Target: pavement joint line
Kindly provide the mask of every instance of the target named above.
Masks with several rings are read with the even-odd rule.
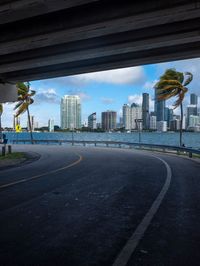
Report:
[[[145,215],[143,219],[125,245],[117,257],[112,265],[113,266],[126,266],[129,260],[134,252],[140,241],[143,237],[145,232],[149,226],[153,218],[157,212],[169,188],[171,182],[172,172],[170,167],[168,163],[164,160],[156,156],[153,155],[149,155],[161,161],[165,166],[167,171],[167,175],[166,180],[160,192],[148,211]]]
[[[35,179],[42,177],[46,175],[58,172],[62,170],[67,169],[76,165],[82,161],[83,159],[83,157],[77,153],[75,153],[79,158],[79,159],[72,163],[66,166],[53,170],[52,170],[48,172],[44,172],[46,173],[36,175],[29,178],[25,178],[12,182],[6,184],[0,185],[0,189],[5,188],[18,184],[29,181]]]

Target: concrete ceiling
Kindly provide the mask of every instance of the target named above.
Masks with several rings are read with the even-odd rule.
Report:
[[[101,0],[0,0],[0,80],[4,82],[11,81],[24,81],[84,73],[94,71],[152,63],[181,59],[199,57],[200,53],[200,1],[168,0],[155,0],[150,1],[140,0],[133,1]]]

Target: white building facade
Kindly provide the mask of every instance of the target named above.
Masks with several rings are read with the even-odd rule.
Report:
[[[152,130],[156,130],[157,128],[157,117],[155,116],[150,116],[150,129]]]
[[[124,104],[123,107],[123,124],[126,130],[128,130],[137,129],[137,125],[135,120],[138,119],[142,119],[142,107],[137,105],[138,104],[133,103],[131,106],[127,104]]]
[[[167,121],[157,121],[157,131],[162,132],[166,132],[167,130]]]
[[[80,97],[77,95],[65,95],[61,100],[61,106],[60,110],[61,118],[61,128],[64,129],[69,129],[71,130],[76,129],[80,129],[81,127],[81,106]]]

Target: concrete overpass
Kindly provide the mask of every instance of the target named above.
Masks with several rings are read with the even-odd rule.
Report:
[[[200,56],[200,1],[172,0],[155,1],[139,0],[134,1],[100,0],[0,0],[0,80],[4,82],[24,81],[69,75],[94,71],[152,63],[196,57]]]

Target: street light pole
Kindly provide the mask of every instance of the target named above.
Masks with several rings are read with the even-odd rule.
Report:
[[[135,119],[136,124],[139,134],[139,143],[141,143],[141,127],[143,120],[141,119]]]
[[[72,135],[72,147],[74,144],[74,125],[75,124],[71,123]]]

